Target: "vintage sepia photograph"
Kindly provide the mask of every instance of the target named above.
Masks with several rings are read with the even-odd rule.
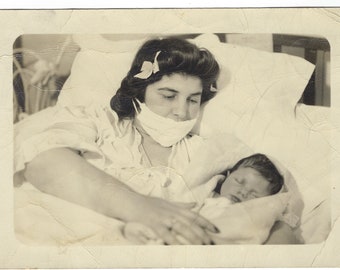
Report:
[[[329,181],[329,152],[316,151],[305,139],[309,125],[313,125],[315,114],[326,114],[330,103],[330,47],[326,38],[276,34],[219,34],[155,35],[21,35],[13,46],[14,57],[13,68],[15,140],[15,183],[17,190],[15,200],[21,205],[27,200],[44,200],[43,211],[35,206],[17,210],[14,221],[18,239],[30,243],[61,244],[64,240],[74,243],[117,244],[271,244],[294,244],[317,243],[325,240],[330,230]],[[293,138],[290,130],[300,129],[301,135]],[[322,189],[314,189],[310,183],[323,184]],[[58,220],[49,206],[51,202],[56,208]],[[306,171],[306,161],[323,166],[310,166]],[[33,188],[28,191],[20,185]]]
[[[9,219],[6,242],[12,243],[6,252],[2,246],[6,267],[100,267],[270,267],[333,266],[340,263],[329,250],[338,250],[339,231],[337,199],[339,147],[339,93],[339,34],[329,26],[340,23],[334,14],[340,14],[339,9],[275,9],[145,10],[11,11],[21,22],[18,27],[32,15],[32,25],[14,32],[5,43],[9,57],[3,65],[6,88],[8,136],[7,181],[4,202]],[[301,26],[313,16],[320,18],[320,27]],[[54,262],[42,261],[38,254],[48,254]],[[175,26],[167,28],[169,20]],[[22,259],[14,260],[21,253]]]

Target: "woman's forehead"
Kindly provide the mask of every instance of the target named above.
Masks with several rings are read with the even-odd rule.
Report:
[[[157,82],[154,84],[155,88],[160,89],[167,89],[175,91],[180,93],[187,94],[192,94],[202,92],[202,87],[203,89],[202,83],[200,78],[195,76],[184,74],[177,73],[169,75],[164,75],[161,80]]]

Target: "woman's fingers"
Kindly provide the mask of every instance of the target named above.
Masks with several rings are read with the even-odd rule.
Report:
[[[151,240],[157,240],[157,238],[158,238],[156,233],[150,228],[148,227],[144,232],[144,236]]]
[[[220,232],[218,228],[212,223],[200,216],[197,216],[196,220],[195,218],[195,223],[199,225],[200,227],[204,228],[213,233],[218,233]]]
[[[201,216],[197,213],[195,213],[191,211],[186,210],[181,213],[189,220],[189,225],[192,226],[193,224],[197,224],[200,227],[209,231],[213,233],[219,233],[219,229],[212,223]]]
[[[211,239],[207,232],[207,230],[214,232],[218,232],[214,225],[197,214],[189,210],[197,204],[193,203],[179,203],[181,204],[170,203],[164,200],[158,198],[148,197],[141,201],[149,207],[148,211],[143,211],[143,213],[147,213],[147,215],[141,215],[139,221],[151,227],[154,231],[166,244],[170,245],[187,244],[187,243],[194,244],[211,244]]]
[[[199,223],[202,218],[196,213],[183,209],[184,215],[181,213],[176,216],[171,217],[173,218],[164,219],[164,224],[169,230],[173,231],[176,235],[181,236],[180,239],[186,239],[186,242],[192,244],[203,244],[207,245],[211,244],[211,240],[205,229]],[[179,241],[182,243],[184,241]]]
[[[210,245],[208,244],[213,244],[210,237],[207,233],[207,230],[212,232],[214,233],[218,232],[217,228],[211,223],[207,221],[202,217],[195,213],[190,213],[194,216],[193,217],[184,219],[183,224],[186,225],[187,230],[189,230],[195,234],[197,239],[201,240],[201,244]],[[188,232],[184,231],[184,234]]]
[[[202,244],[207,245],[211,244],[211,240],[203,228],[202,228],[193,221],[188,219],[183,216],[179,215],[179,216],[166,219],[163,220],[163,224],[158,228],[157,232],[162,239],[163,239],[166,244],[195,244],[197,245]]]
[[[211,238],[210,237],[207,233],[205,229],[200,226],[194,221],[193,222],[190,226],[186,227],[195,234],[198,239],[200,239],[201,243],[201,244],[208,245],[212,244]]]
[[[200,216],[196,213],[191,211],[186,210],[186,209],[190,209],[196,206],[196,202],[190,203],[182,203],[176,202],[178,203],[173,203],[173,204],[182,208],[186,211],[181,213],[186,217],[190,219],[188,220],[193,221],[193,222],[189,222],[190,226],[194,222],[194,223],[198,224],[199,226],[210,231],[210,232],[217,233],[219,232],[219,230],[215,225],[204,218]],[[214,182],[221,181],[225,178],[223,175],[218,175],[213,178]]]
[[[179,215],[173,217],[170,221],[166,222],[167,227],[171,227],[178,235],[180,235],[192,244],[205,244],[207,245],[212,244],[210,237],[207,233],[206,230],[216,233],[219,232],[215,225],[199,215],[198,213],[193,212],[188,209],[182,207],[180,210]],[[186,203],[176,203],[176,205],[181,205],[188,208],[192,207],[196,204]]]
[[[164,243],[167,245],[180,245],[181,243],[177,240],[175,236],[171,231],[170,229],[165,226],[161,226],[157,228],[155,228],[155,230],[156,232],[161,239],[163,239]]]
[[[210,244],[210,240],[208,236],[206,235],[205,234],[203,230],[195,229],[193,228],[196,226],[189,226],[179,221],[178,221],[173,224],[173,225],[171,229],[174,233],[179,235],[185,238],[189,243],[198,245],[203,244]]]

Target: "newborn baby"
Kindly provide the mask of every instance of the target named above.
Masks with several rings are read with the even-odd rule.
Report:
[[[283,192],[275,203],[271,201],[259,200],[254,204],[247,201],[268,197],[277,193],[283,188],[283,178],[273,163],[264,154],[256,154],[240,160],[229,170],[223,174],[222,181],[219,182],[209,198],[206,198],[200,206],[194,210],[215,224],[222,231],[218,234],[211,234],[210,236],[216,244],[256,243],[260,244],[264,242],[268,236],[271,228],[274,223],[284,211],[288,197]],[[162,242],[151,229],[141,224],[135,223],[127,223],[124,228],[124,233],[126,237],[136,243],[151,244],[162,244]],[[186,243],[185,239],[178,239],[178,241],[184,244]],[[264,209],[262,205],[266,206],[269,209]],[[253,231],[258,229],[258,233]],[[239,203],[243,203],[236,206]]]

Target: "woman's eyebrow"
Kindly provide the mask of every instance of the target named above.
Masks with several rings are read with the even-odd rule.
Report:
[[[160,88],[157,90],[162,91],[169,91],[170,92],[177,93],[180,91],[174,90],[176,89],[166,88]]]
[[[159,88],[158,91],[166,91],[174,93],[178,93],[180,92],[174,89],[170,88],[163,87],[165,88]],[[202,93],[202,91],[200,91],[196,92],[189,95],[192,96],[201,95]]]
[[[196,92],[190,95],[191,96],[200,96],[202,93],[202,91],[198,91],[200,92]]]

